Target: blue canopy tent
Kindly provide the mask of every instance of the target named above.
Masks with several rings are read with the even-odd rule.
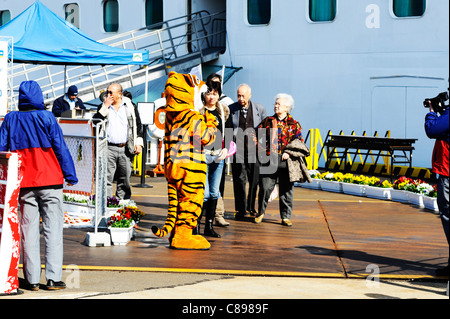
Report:
[[[149,64],[149,55],[147,50],[130,50],[112,47],[104,44],[99,43],[90,38],[78,29],[58,16],[50,10],[38,0],[18,16],[5,25],[0,28],[0,36],[13,37],[13,56],[8,56],[13,62],[28,63],[37,63],[71,65],[140,65]]]

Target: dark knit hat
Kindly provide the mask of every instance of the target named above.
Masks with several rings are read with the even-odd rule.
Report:
[[[73,85],[69,87],[67,93],[68,95],[75,96],[78,94],[78,90],[76,86],[74,85]]]

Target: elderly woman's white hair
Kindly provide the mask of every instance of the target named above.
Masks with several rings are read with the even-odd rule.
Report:
[[[291,95],[284,93],[280,93],[276,95],[274,99],[275,102],[280,99],[283,99],[288,107],[289,107],[288,113],[290,113],[293,109],[295,105],[295,103],[293,98]]]

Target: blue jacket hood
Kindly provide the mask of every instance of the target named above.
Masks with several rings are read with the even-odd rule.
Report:
[[[43,94],[41,89],[38,83],[34,81],[23,81],[20,86],[19,91],[19,103],[18,107],[20,111],[33,109],[38,110],[45,110],[44,103]]]

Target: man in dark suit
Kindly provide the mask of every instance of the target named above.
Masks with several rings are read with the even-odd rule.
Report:
[[[235,201],[236,219],[242,219],[248,211],[252,215],[256,215],[256,198],[259,175],[259,165],[256,150],[256,145],[253,140],[255,133],[255,129],[258,125],[266,116],[266,108],[260,104],[250,101],[251,95],[251,88],[246,84],[242,84],[238,87],[237,94],[238,101],[229,105],[230,115],[227,121],[227,127],[233,129],[233,138],[237,147],[237,151],[233,159],[232,168],[233,184]],[[248,196],[246,200],[246,188],[247,180],[249,184]]]

